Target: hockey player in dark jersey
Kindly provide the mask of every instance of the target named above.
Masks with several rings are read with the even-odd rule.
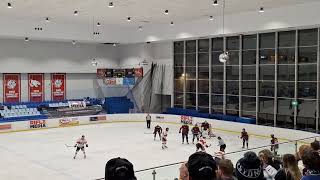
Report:
[[[241,140],[242,138],[243,144],[242,148],[245,148],[245,144],[248,150],[248,146],[249,136],[245,129],[243,127],[241,134],[241,138],[240,136]]]
[[[161,139],[162,128],[158,125],[157,124],[154,128],[154,134],[153,132],[154,136],[154,141],[156,138],[157,133],[159,136],[160,141]]]
[[[182,144],[184,144],[184,139],[186,138],[187,145],[188,144],[189,144],[188,140],[189,126],[187,124],[183,124],[185,125],[182,125],[179,131],[179,133],[182,133]]]
[[[197,124],[194,124],[196,125],[192,128],[191,132],[192,130],[193,137],[192,142],[194,145],[194,141],[196,137],[198,142],[199,141],[200,131],[200,130]]]

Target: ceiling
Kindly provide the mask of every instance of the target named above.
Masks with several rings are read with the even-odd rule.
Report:
[[[163,24],[173,22],[177,23],[182,22],[186,22],[202,18],[206,16],[221,16],[222,12],[222,0],[218,0],[220,6],[212,6],[213,0],[0,0],[0,18],[8,20],[16,20],[33,22],[33,28],[35,24],[40,24],[45,23],[45,17],[49,17],[51,22],[54,22],[55,26],[59,26],[59,24],[82,24],[91,27],[98,22],[105,26],[133,27],[144,26],[151,26],[154,24]],[[231,14],[257,10],[261,7],[264,7],[266,11],[271,8],[274,8],[309,2],[317,2],[320,0],[225,0],[226,4],[226,13]],[[113,2],[115,7],[109,9],[108,4],[111,1]],[[7,8],[8,1],[12,3],[13,8]],[[73,13],[75,10],[79,11],[79,15],[74,17]],[[131,23],[126,20],[128,16],[132,17]],[[163,14],[165,10],[170,10],[168,15]]]

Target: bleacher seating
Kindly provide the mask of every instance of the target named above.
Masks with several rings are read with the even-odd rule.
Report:
[[[244,123],[251,124],[256,124],[256,119],[252,118],[241,117],[229,115],[220,114],[216,113],[211,114],[205,113],[201,113],[195,110],[186,109],[178,108],[168,108],[165,113],[166,114],[183,115],[197,117],[204,118],[221,120],[228,121]]]
[[[125,96],[123,97],[109,97],[105,98],[104,108],[108,114],[123,113],[129,113],[129,110],[134,108],[134,104]]]

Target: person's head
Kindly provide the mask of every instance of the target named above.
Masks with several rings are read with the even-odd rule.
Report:
[[[284,154],[282,158],[283,164],[283,168],[287,169],[294,179],[301,179],[301,175],[302,176],[298,166],[298,163],[294,155],[290,154],[285,154],[285,156]]]
[[[197,127],[198,126],[196,122],[195,127]]]
[[[212,156],[204,152],[196,152],[189,157],[188,162],[189,179],[192,180],[215,180],[216,178],[216,174],[217,166],[215,161]]]
[[[169,131],[169,128],[167,126],[166,131]]]
[[[254,152],[250,151],[248,152],[246,152],[243,157],[239,160],[238,161],[236,165],[236,175],[238,179],[239,180],[249,180],[247,179],[254,180],[262,180],[264,179],[263,170],[260,159],[258,157]]]
[[[246,131],[244,127],[242,130],[242,132],[245,132]]]
[[[263,164],[265,164],[269,165],[273,162],[272,161],[273,156],[271,151],[267,149],[265,149],[259,152],[259,158]]]
[[[299,150],[296,155],[296,159],[299,160],[301,160],[301,158],[305,152],[305,151],[310,150],[311,150],[311,147],[308,145],[301,145],[299,148]]]
[[[221,177],[232,177],[233,175],[234,168],[232,163],[231,160],[227,159],[222,159],[219,161],[218,168],[218,175]]]
[[[320,157],[319,153],[311,149],[309,149],[305,151],[301,157],[302,159],[302,161],[306,169],[311,170],[318,170],[319,172],[320,168]]]
[[[316,140],[310,144],[312,149],[316,151],[319,151],[320,149],[320,145],[319,141]]]
[[[223,139],[219,136],[216,138],[219,140]]]
[[[83,135],[82,134],[81,139],[85,139],[85,136]]]
[[[134,171],[132,163],[131,163],[126,159],[125,159],[118,157],[119,158],[114,158],[110,160],[106,163],[105,170],[105,180],[136,180],[136,178],[134,174]]]
[[[271,134],[270,137],[273,138],[275,137],[274,134]]]

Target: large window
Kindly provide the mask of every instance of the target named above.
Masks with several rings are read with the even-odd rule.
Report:
[[[319,28],[312,29],[286,30],[273,32],[244,35],[239,35],[193,40],[180,41],[174,42],[174,52],[173,56],[174,64],[174,106],[197,110],[204,113],[221,113],[257,119],[258,124],[262,125],[275,126],[287,128],[296,128],[308,131],[315,131],[317,122],[320,119],[319,114],[320,100],[318,99],[319,93],[320,62],[319,44],[318,40]],[[219,55],[225,51],[229,52],[229,60],[225,63],[219,62]]]

